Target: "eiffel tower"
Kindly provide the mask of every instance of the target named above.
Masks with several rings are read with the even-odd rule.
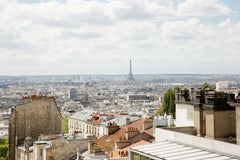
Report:
[[[134,77],[133,78],[132,67],[132,62],[130,59],[130,67],[129,74],[127,79],[126,84],[135,84],[136,83]]]

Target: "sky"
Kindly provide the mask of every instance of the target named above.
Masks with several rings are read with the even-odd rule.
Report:
[[[208,74],[240,74],[240,0],[30,0],[0,0],[0,75],[62,75],[85,74],[128,74],[129,70],[129,60],[132,59],[133,74]]]

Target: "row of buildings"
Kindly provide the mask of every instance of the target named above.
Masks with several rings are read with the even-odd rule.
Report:
[[[121,157],[126,159],[128,156],[128,148],[135,145],[151,143],[154,139],[153,134],[153,119],[149,118],[142,118],[138,115],[131,115],[124,113],[101,113],[91,110],[86,110],[76,113],[69,117],[69,134],[62,134],[62,116],[56,104],[54,97],[38,96],[34,96],[28,97],[23,97],[22,104],[18,105],[13,109],[9,122],[9,160],[48,160],[84,159],[114,158]]]
[[[129,105],[129,110],[125,112],[101,112],[88,108],[71,115],[68,124],[69,134],[62,134],[62,117],[60,109],[57,105],[54,97],[38,96],[24,97],[21,104],[16,106],[12,112],[9,122],[9,159],[29,159],[33,160],[40,159],[107,159],[111,158],[120,159],[184,159],[204,159],[204,157],[234,159],[240,158],[238,151],[239,147],[239,112],[238,107],[240,103],[239,99],[240,93],[226,93],[209,89],[205,90],[183,89],[176,93],[176,119],[175,123],[176,127],[166,128],[162,127],[173,124],[172,116],[154,117],[145,115],[141,112],[140,114],[131,114],[130,109],[134,106]],[[223,150],[224,146],[228,146],[232,151],[228,149]],[[182,153],[178,151],[179,148],[187,152]]]
[[[182,90],[176,93],[176,127],[170,128],[155,128],[154,133],[155,139],[155,143],[138,146],[132,146],[129,150],[130,159],[144,159],[148,160],[155,159],[187,159],[191,160],[196,159],[209,159],[213,160],[226,159],[240,159],[240,126],[239,128],[240,116],[239,108],[240,100],[240,92],[227,92],[212,90],[213,89],[199,90],[189,89],[183,88]]]

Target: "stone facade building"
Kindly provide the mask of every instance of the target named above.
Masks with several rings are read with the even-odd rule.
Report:
[[[237,144],[240,145],[240,91],[236,97],[234,103],[233,101],[229,103],[231,106],[235,107],[236,111],[236,136],[237,134],[236,138]]]
[[[76,136],[72,136],[59,134],[52,134],[50,135],[41,135],[38,139],[37,141],[32,142],[32,139],[26,138],[24,144],[18,145],[16,148],[16,160],[66,160],[76,155],[77,151],[82,152],[86,150],[87,150],[88,144],[89,139],[83,139]],[[27,147],[28,141],[31,146]]]
[[[75,114],[69,117],[69,122],[68,126],[70,135],[76,131],[81,133],[82,137],[86,138],[89,136],[95,136],[98,138],[99,138],[104,135],[106,135],[106,125],[105,125],[102,123],[113,119],[114,117],[113,115],[109,114],[104,114],[96,113],[90,110],[82,110],[82,111]]]
[[[26,143],[26,139],[34,141],[37,138],[42,134],[46,134],[61,133],[62,127],[62,118],[60,113],[56,105],[54,97],[44,97],[34,95],[30,97],[23,97],[23,104],[16,106],[11,115],[9,122],[9,160],[15,160],[17,156],[16,151],[16,146]]]
[[[186,114],[186,118],[185,122],[191,126],[194,126],[198,135],[216,139],[227,139],[230,137],[236,137],[236,117],[235,108],[230,106],[229,104],[235,101],[235,95],[227,94],[223,92],[219,92],[208,89],[204,91],[205,90],[200,90],[194,91],[194,89],[189,90],[185,88],[180,91],[176,93],[176,101],[175,99],[176,107],[176,111],[177,118],[180,114],[179,110],[182,109],[182,110],[187,108]],[[180,124],[179,122],[175,123]]]

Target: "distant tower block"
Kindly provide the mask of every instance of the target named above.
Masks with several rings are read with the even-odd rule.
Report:
[[[126,82],[126,84],[135,84],[135,80],[133,76],[132,69],[132,62],[130,59],[130,68],[128,78]]]

